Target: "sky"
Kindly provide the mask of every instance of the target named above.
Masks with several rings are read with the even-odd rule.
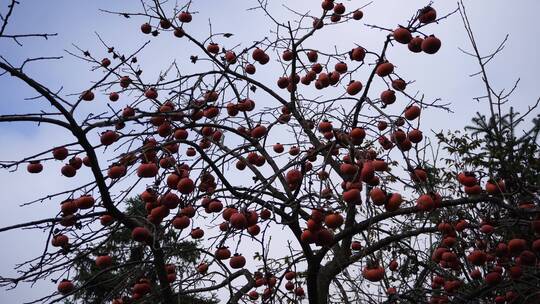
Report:
[[[187,72],[193,69],[188,57],[196,52],[195,48],[184,40],[162,36],[155,38],[139,33],[139,25],[147,20],[136,18],[125,19],[99,10],[135,12],[140,10],[140,1],[21,0],[6,30],[6,34],[45,32],[59,34],[47,40],[38,38],[21,40],[22,47],[7,39],[0,39],[0,54],[16,65],[27,58],[43,56],[64,56],[61,60],[30,63],[24,71],[53,90],[61,90],[65,96],[85,90],[101,74],[91,71],[86,63],[67,54],[65,50],[76,52],[75,45],[94,54],[99,58],[107,55],[96,34],[125,53],[130,53],[150,39],[150,45],[138,56],[144,69],[143,78],[151,81],[175,59]],[[389,50],[388,57],[395,61],[400,72],[414,80],[414,88],[424,93],[427,99],[441,98],[445,102],[451,103],[452,114],[442,111],[434,111],[422,121],[424,129],[437,131],[443,129],[462,129],[477,111],[486,112],[486,105],[472,100],[483,93],[482,81],[468,76],[478,71],[476,62],[457,49],[471,50],[459,14],[455,14],[439,24],[427,28],[442,39],[442,49],[434,56],[413,56],[399,45]],[[540,65],[537,55],[540,51],[535,24],[540,5],[539,1],[529,0],[511,4],[503,0],[466,0],[465,4],[481,51],[487,53],[493,50],[506,35],[510,35],[506,47],[487,69],[495,88],[510,88],[517,79],[521,79],[511,104],[519,110],[525,109],[539,97],[537,75]],[[364,19],[356,24],[322,30],[318,39],[311,43],[310,47],[330,50],[351,48],[356,44],[379,51],[385,34],[378,30],[367,28],[364,24],[375,24],[392,29],[406,20],[428,1],[376,0],[364,10]],[[208,33],[208,22],[210,18],[214,31],[231,32],[234,36],[223,42],[229,47],[237,44],[250,45],[253,41],[269,35],[270,28],[261,12],[245,9],[254,6],[254,1],[242,0],[230,1],[196,0],[191,7],[197,12],[188,30],[196,37],[205,37]],[[16,172],[0,171],[0,187],[3,197],[0,207],[0,227],[55,215],[57,211],[56,202],[46,202],[23,208],[17,207],[22,203],[48,193],[67,188],[71,182],[60,176],[57,169],[46,168],[47,179],[28,175],[23,169]],[[39,127],[29,124],[4,124],[0,124],[0,160],[13,160],[40,150],[64,143],[69,135],[55,127]],[[0,276],[13,275],[13,265],[41,253],[45,236],[37,231],[13,231],[7,234],[0,232]],[[6,75],[0,77],[0,114],[27,113],[48,108],[41,102],[24,100],[36,95],[18,81]],[[0,303],[18,303],[45,295],[53,287],[51,282],[42,282],[31,288],[25,285],[10,291],[0,290]],[[298,11],[319,11],[319,1],[270,1],[270,11],[282,21],[292,17],[283,4]],[[105,94],[97,94],[96,103],[84,105],[81,113],[96,112],[104,108]],[[434,4],[440,14],[449,13],[458,7],[456,1],[438,0]],[[275,73],[263,73],[256,75],[263,81],[275,84]],[[367,1],[345,1],[346,7],[360,7]],[[5,13],[7,1],[0,1],[0,12]],[[258,98],[264,100],[262,93]]]

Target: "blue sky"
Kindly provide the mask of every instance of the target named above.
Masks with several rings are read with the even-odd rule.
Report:
[[[151,44],[139,57],[146,79],[152,80],[175,59],[187,72],[195,68],[187,60],[197,51],[184,40],[165,35],[155,38],[139,33],[139,25],[148,20],[137,18],[126,19],[115,15],[103,13],[99,9],[133,12],[140,10],[140,1],[89,1],[73,0],[29,1],[21,0],[15,11],[6,34],[44,32],[60,34],[48,40],[38,39],[21,39],[22,47],[6,39],[0,40],[0,54],[14,64],[35,56],[65,56],[62,60],[33,63],[26,68],[27,73],[53,90],[63,89],[64,95],[82,91],[102,74],[90,72],[87,64],[67,54],[63,50],[76,51],[72,44],[88,50],[98,58],[108,55],[96,37],[96,32],[106,41],[128,54],[150,39]],[[400,72],[416,82],[412,87],[426,94],[427,99],[441,98],[450,103],[455,114],[435,111],[421,123],[428,129],[462,129],[476,111],[486,111],[486,106],[471,99],[482,94],[483,86],[477,77],[472,79],[467,76],[477,71],[476,61],[459,51],[458,47],[471,49],[458,14],[428,29],[441,38],[444,47],[435,56],[413,56],[402,47],[396,46],[389,51],[388,57],[397,63]],[[522,79],[511,104],[519,109],[524,109],[539,97],[538,82],[540,43],[537,39],[536,21],[540,2],[531,0],[512,3],[502,0],[467,0],[466,3],[475,34],[482,51],[486,53],[496,47],[506,34],[511,34],[507,46],[488,69],[494,86],[498,88],[510,88],[517,77]],[[247,11],[246,8],[254,6],[254,1],[240,0],[232,1],[194,0],[193,9],[199,12],[187,28],[195,37],[205,37],[208,32],[208,18],[212,20],[214,31],[231,32],[235,36],[219,42],[231,47],[242,42],[246,46],[270,33],[261,11]],[[332,50],[335,44],[340,49],[353,47],[355,43],[378,51],[385,34],[361,25],[366,22],[392,28],[405,21],[419,8],[425,5],[427,1],[379,0],[364,9],[365,17],[357,26],[349,25],[337,29],[325,28],[311,47]],[[57,209],[44,204],[24,209],[16,205],[45,193],[65,187],[65,179],[53,174],[45,180],[23,174],[0,171],[0,187],[5,194],[0,209],[0,227],[54,215]],[[1,124],[0,129],[1,159],[14,159],[65,141],[67,135],[54,128],[40,128],[27,124]],[[10,274],[14,264],[37,254],[42,250],[43,235],[33,232],[16,232],[9,234],[0,234],[0,243],[7,244],[0,252],[0,275]],[[3,75],[0,79],[0,114],[34,112],[48,107],[41,102],[23,100],[36,95],[18,81]],[[32,289],[24,285],[13,291],[0,292],[0,303],[17,303],[46,294],[53,284],[45,282]],[[297,10],[319,10],[319,1],[271,1],[270,9],[281,21],[291,17],[283,3]],[[98,111],[104,107],[106,96],[98,93],[94,103],[83,106],[83,112]],[[457,2],[438,0],[434,4],[441,15],[457,8]],[[277,68],[258,75],[260,80],[275,84]],[[348,7],[364,6],[365,1],[346,1]],[[7,1],[2,1],[0,9],[4,12]]]

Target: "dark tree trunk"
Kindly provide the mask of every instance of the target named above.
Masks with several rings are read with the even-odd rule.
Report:
[[[308,265],[307,279],[307,283],[308,297],[309,304],[326,304],[328,300],[329,285],[330,281],[327,276],[320,272],[321,268],[319,263],[310,262]]]
[[[319,304],[318,299],[318,293],[317,288],[318,282],[317,277],[318,279],[318,273],[320,268],[320,264],[308,264],[307,281],[308,298],[309,304]]]
[[[328,301],[329,289],[330,280],[328,278],[324,273],[320,273],[318,277],[317,284],[317,298],[318,304],[327,304]]]
[[[165,266],[163,252],[158,242],[153,246],[151,246],[152,252],[154,256],[154,264],[155,268],[160,284],[163,304],[175,304],[176,302],[175,298],[168,280],[166,271],[165,270]]]

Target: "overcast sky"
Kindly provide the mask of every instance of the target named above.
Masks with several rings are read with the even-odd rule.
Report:
[[[114,15],[103,13],[99,9],[133,12],[140,11],[140,1],[21,0],[14,13],[5,34],[45,32],[59,34],[51,39],[22,39],[22,47],[7,39],[0,40],[0,54],[14,65],[29,57],[48,56],[65,56],[60,60],[30,64],[25,72],[55,91],[61,88],[64,95],[82,91],[101,75],[90,72],[87,64],[66,54],[64,50],[76,51],[72,44],[88,50],[98,58],[107,56],[95,33],[125,53],[131,53],[150,38],[151,44],[139,57],[144,70],[143,79],[152,80],[175,59],[187,70],[193,69],[187,59],[197,51],[187,41],[164,35],[154,39],[139,32],[139,25],[148,20],[133,18],[127,19]],[[482,83],[476,78],[472,79],[467,76],[477,71],[476,62],[457,48],[471,49],[460,18],[457,14],[437,25],[431,25],[425,30],[441,38],[443,47],[438,54],[431,56],[414,56],[399,45],[390,49],[388,56],[398,67],[400,73],[416,81],[414,89],[423,92],[428,100],[438,98],[450,103],[454,114],[434,111],[422,121],[425,130],[461,129],[477,111],[486,111],[486,106],[471,99],[482,94]],[[538,78],[540,45],[537,38],[537,16],[540,6],[539,1],[467,0],[466,4],[471,22],[481,50],[486,53],[496,47],[506,34],[510,35],[507,46],[488,69],[495,88],[509,88],[518,77],[522,79],[511,104],[520,109],[524,109],[539,97]],[[385,33],[365,27],[365,23],[391,28],[404,24],[417,9],[425,5],[427,1],[409,0],[376,0],[364,10],[366,16],[362,21],[337,28],[325,28],[309,46],[321,49],[349,49],[358,44],[373,50],[380,50]],[[0,170],[0,188],[3,196],[0,205],[0,227],[56,215],[59,202],[50,202],[19,209],[18,204],[66,188],[74,181],[65,181],[56,168],[45,171],[47,178],[27,175],[23,170],[13,173]],[[196,37],[206,37],[210,18],[214,31],[231,32],[235,36],[223,41],[229,47],[241,42],[247,45],[268,35],[271,28],[264,23],[265,18],[260,11],[246,11],[255,1],[238,0],[232,1],[196,0],[191,8],[199,12],[187,29]],[[5,123],[0,126],[0,160],[12,160],[65,142],[68,135],[55,128],[30,125]],[[27,258],[37,256],[43,248],[45,235],[39,232],[15,231],[8,233],[0,233],[0,276],[13,276],[13,266]],[[0,78],[0,115],[32,112],[47,107],[38,107],[35,101],[24,101],[35,94],[19,82],[5,75]],[[0,303],[18,303],[45,295],[54,285],[45,281],[33,288],[23,284],[15,290],[0,291]],[[271,1],[271,12],[281,21],[290,17],[282,2],[299,11],[319,11],[320,1]],[[457,8],[456,1],[438,0],[434,5],[441,16]],[[98,111],[106,97],[98,93],[95,104],[84,105],[84,111]],[[344,1],[348,8],[363,6],[366,1]],[[274,84],[276,77],[264,73],[256,76]],[[1,11],[5,13],[7,1],[1,1]]]

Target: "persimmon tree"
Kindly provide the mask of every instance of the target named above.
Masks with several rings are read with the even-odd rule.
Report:
[[[0,285],[8,287],[49,278],[56,282],[58,291],[34,302],[57,302],[86,294],[97,279],[110,277],[109,293],[101,298],[116,303],[185,303],[185,296],[216,295],[228,303],[493,303],[535,303],[539,297],[540,276],[537,265],[540,246],[538,118],[529,120],[538,105],[532,103],[527,113],[519,114],[506,106],[514,90],[499,92],[491,85],[486,67],[506,43],[487,56],[479,51],[462,2],[456,11],[441,14],[430,4],[411,13],[410,20],[397,20],[394,29],[368,24],[365,28],[381,32],[381,50],[365,49],[358,40],[342,51],[328,45],[317,50],[307,46],[327,27],[357,26],[370,9],[324,0],[318,11],[294,12],[296,20],[281,20],[269,10],[266,1],[259,0],[253,9],[264,12],[271,36],[241,45],[228,45],[232,33],[211,33],[205,37],[195,37],[190,22],[195,18],[202,18],[195,1],[175,5],[157,1],[143,1],[141,12],[103,11],[121,17],[137,18],[142,24],[131,33],[160,39],[164,35],[173,35],[182,44],[196,46],[197,54],[187,54],[199,72],[187,73],[174,62],[153,81],[145,80],[138,55],[153,47],[151,41],[129,55],[103,41],[104,48],[70,53],[82,60],[96,73],[96,79],[74,96],[58,93],[41,84],[38,76],[26,74],[25,64],[51,58],[35,58],[16,64],[3,57],[0,64],[5,77],[15,77],[40,96],[34,113],[0,115],[0,122],[32,123],[37,127],[48,124],[67,130],[72,137],[63,145],[0,163],[4,171],[25,170],[35,175],[52,166],[67,179],[78,179],[82,169],[91,172],[91,181],[81,180],[78,186],[35,199],[47,202],[57,215],[0,229],[3,234],[14,229],[31,228],[44,230],[45,252],[22,266],[17,277],[0,277]],[[457,132],[448,129],[428,137],[430,126],[419,125],[422,117],[431,111],[449,111],[451,106],[410,91],[414,75],[402,75],[386,51],[390,48],[401,48],[406,52],[435,56],[442,44],[440,38],[431,34],[445,18],[461,16],[473,50],[464,52],[477,60],[486,95],[477,99],[489,109],[474,118],[470,128]],[[13,1],[3,19],[0,38],[18,41],[51,34],[7,35],[9,19],[17,1]],[[108,111],[100,113],[81,113],[82,104],[107,103]],[[81,266],[91,260],[100,270],[91,277],[84,276]],[[189,241],[198,241],[187,259],[177,245]],[[273,66],[280,70],[271,83],[261,80]],[[277,233],[288,240],[287,245],[274,246]],[[190,269],[177,270],[178,263],[193,260]],[[141,199],[130,205],[125,200],[135,195]],[[383,91],[373,89],[383,83]]]

